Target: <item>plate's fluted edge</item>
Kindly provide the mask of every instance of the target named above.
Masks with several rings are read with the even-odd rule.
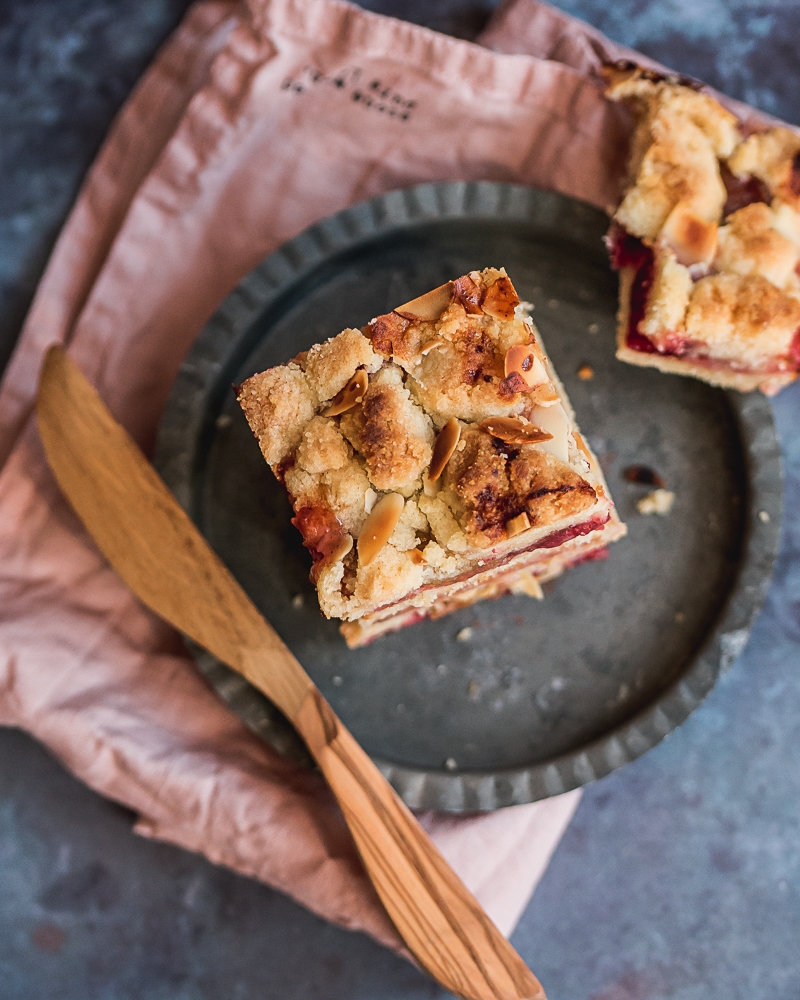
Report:
[[[760,394],[740,395],[729,391],[727,397],[744,445],[748,491],[745,513],[745,534],[736,582],[713,628],[708,632],[689,669],[648,709],[581,749],[543,763],[522,768],[477,772],[420,771],[377,759],[377,765],[411,809],[462,812],[487,811],[549,797],[592,782],[651,749],[688,717],[707,695],[720,675],[744,648],[753,623],[765,599],[779,543],[782,502],[780,450],[769,401]],[[549,221],[562,211],[594,228],[601,213],[596,208],[561,195],[516,185],[490,182],[440,182],[394,191],[351,207],[307,228],[256,266],[229,295],[201,331],[179,371],[162,418],[153,463],[184,509],[192,516],[192,475],[209,394],[239,346],[240,335],[290,286],[328,257],[378,234],[428,220],[482,217]],[[225,699],[234,703],[246,681],[234,674],[223,684],[220,672],[228,670],[204,653],[198,656],[199,666]],[[258,719],[244,719],[258,731]]]

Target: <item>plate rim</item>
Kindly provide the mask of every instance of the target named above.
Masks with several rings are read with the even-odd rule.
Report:
[[[769,401],[761,393],[739,394],[732,390],[723,391],[738,428],[745,467],[746,493],[741,554],[735,578],[714,622],[681,675],[636,715],[580,748],[542,762],[521,767],[455,771],[406,767],[375,756],[375,763],[411,809],[453,812],[482,812],[543,799],[587,784],[642,756],[678,727],[701,703],[743,649],[768,590],[779,545],[782,509],[783,475],[779,443]],[[590,221],[606,215],[600,209],[569,196],[516,184],[486,181],[429,183],[396,190],[348,207],[310,226],[267,256],[232,290],[199,333],[179,369],[160,422],[154,455],[155,467],[187,513],[192,517],[193,471],[205,412],[217,376],[243,349],[244,335],[261,313],[327,258],[390,231],[429,221],[471,218],[530,220],[565,209]],[[198,668],[208,674],[200,656]]]

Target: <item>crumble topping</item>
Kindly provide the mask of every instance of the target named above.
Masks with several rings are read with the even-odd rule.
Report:
[[[526,309],[504,271],[491,268],[470,273],[369,322],[362,330],[348,329],[281,366],[253,376],[242,385],[237,395],[264,455],[284,483],[295,510],[294,521],[314,559],[313,575],[324,614],[353,621],[409,596],[502,564],[507,555],[602,531],[613,509],[594,458],[575,429],[571,412]],[[616,519],[614,538],[625,532]]]
[[[631,298],[620,313],[620,346],[627,361],[631,350],[640,353],[641,363],[658,363],[659,354],[693,361],[692,373],[715,381],[714,371],[725,365],[735,372],[763,374],[763,391],[774,392],[797,376],[800,334],[800,134],[780,126],[743,139],[737,119],[714,99],[684,82],[628,64],[607,68],[609,98],[629,103],[637,118],[630,159],[629,185],[615,216],[608,242],[615,266],[634,270],[623,282],[624,293]]]
[[[717,221],[726,199],[726,191],[719,172],[718,159],[731,155],[739,139],[737,119],[710,97],[687,87],[635,70],[617,73],[606,93],[613,100],[630,102],[634,106],[638,117],[630,159],[630,186],[615,216],[633,234],[641,238],[656,239],[673,208],[680,202],[703,220]]]
[[[698,282],[686,315],[686,332],[690,339],[707,345],[708,353],[717,358],[753,368],[769,364],[770,359],[787,351],[800,324],[800,301],[784,294],[766,279],[758,275],[747,277],[735,274],[717,274]]]

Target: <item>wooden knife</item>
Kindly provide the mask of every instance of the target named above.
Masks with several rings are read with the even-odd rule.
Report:
[[[336,796],[367,871],[394,925],[419,963],[443,986],[464,1000],[547,1000],[541,985],[456,876],[421,827],[333,711],[295,657],[261,615],[191,521],[125,430],[115,421],[92,386],[60,346],[52,346],[46,355],[40,378],[37,404],[38,426],[47,457],[61,489],[114,569],[148,607],[245,677],[275,703],[297,728]]]

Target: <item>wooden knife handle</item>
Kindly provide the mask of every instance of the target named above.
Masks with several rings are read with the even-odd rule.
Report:
[[[292,720],[313,754],[337,798],[371,880],[391,918],[412,953],[431,974],[457,996],[477,1000],[546,999],[541,985],[453,872],[422,828],[316,688],[309,692]]]

